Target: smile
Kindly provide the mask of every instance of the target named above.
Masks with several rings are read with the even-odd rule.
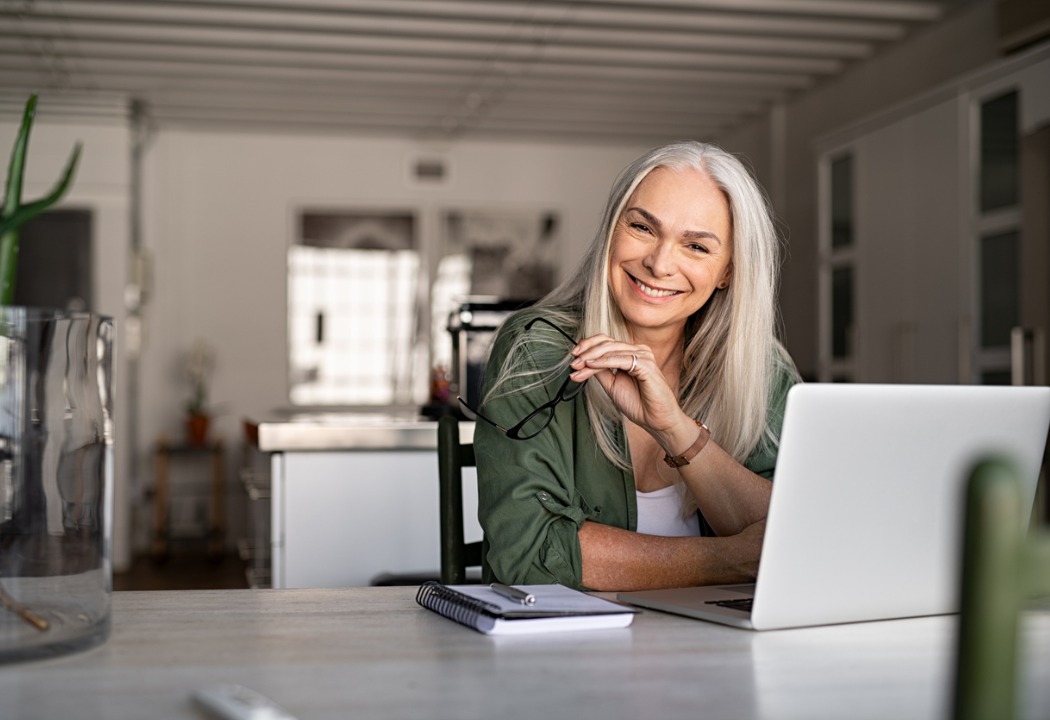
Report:
[[[664,298],[673,296],[681,293],[681,291],[660,289],[652,287],[644,283],[632,275],[628,275],[639,290],[647,296],[655,298]]]

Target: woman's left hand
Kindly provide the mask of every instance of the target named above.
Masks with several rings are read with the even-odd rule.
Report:
[[[616,340],[604,335],[594,335],[583,340],[571,351],[575,358],[571,363],[573,381],[582,382],[592,377],[598,381],[616,406],[629,420],[652,433],[659,434],[671,428],[683,415],[674,392],[656,363],[653,352],[647,345],[636,345]]]

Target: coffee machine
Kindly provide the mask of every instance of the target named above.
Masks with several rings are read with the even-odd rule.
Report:
[[[467,296],[450,315],[447,328],[452,339],[452,362],[450,384],[450,394],[453,399],[458,395],[474,408],[478,407],[485,368],[496,330],[509,315],[534,303],[534,300],[505,299],[488,296]]]

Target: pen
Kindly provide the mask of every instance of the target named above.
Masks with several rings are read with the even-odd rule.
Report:
[[[519,602],[524,605],[531,605],[535,603],[535,596],[532,594],[511,586],[499,583],[491,583],[490,588],[496,593],[506,598]]]

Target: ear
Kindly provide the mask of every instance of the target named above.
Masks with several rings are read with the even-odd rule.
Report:
[[[726,289],[729,285],[732,279],[733,271],[733,265],[731,262],[723,272],[721,279],[717,284],[717,289]]]

